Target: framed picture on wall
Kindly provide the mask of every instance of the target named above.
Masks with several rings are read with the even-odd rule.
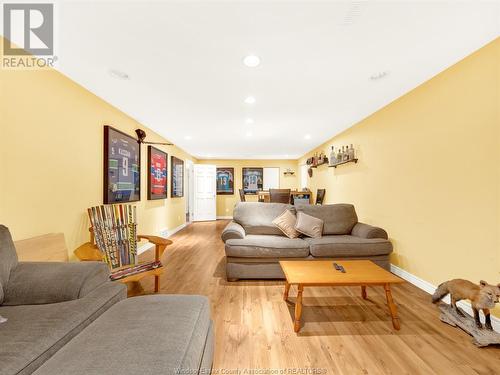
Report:
[[[148,200],[167,199],[167,174],[168,154],[152,146],[148,146]]]
[[[124,202],[132,202],[140,200],[140,145],[135,138],[124,133],[109,126],[104,126],[104,139],[103,200],[104,204],[110,204]]]
[[[172,171],[171,186],[171,197],[183,197],[184,170],[184,161],[175,157],[176,156],[171,156],[171,167]]]
[[[234,195],[234,168],[227,168],[221,167],[216,169],[216,178],[217,182],[216,187],[217,195]]]
[[[243,189],[245,193],[249,193],[251,194],[263,189],[263,168],[242,168],[242,183]]]

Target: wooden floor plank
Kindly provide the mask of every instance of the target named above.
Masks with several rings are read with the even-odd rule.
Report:
[[[233,282],[225,281],[224,246],[219,236],[227,221],[218,221],[192,224],[172,237],[174,244],[168,247],[162,259],[166,271],[161,281],[161,294],[204,294],[210,299],[214,323],[216,348],[213,367],[220,374],[234,370],[285,369],[287,375],[356,374],[496,374],[500,372],[500,347],[478,348],[473,345],[469,335],[440,321],[438,308],[431,304],[429,295],[408,283],[393,286],[392,290],[401,321],[401,331],[393,331],[383,288],[368,287],[368,300],[362,300],[360,288],[306,288],[304,293],[303,326],[298,335],[293,332],[294,303],[297,290],[292,286],[288,303],[282,300],[284,281],[249,280]],[[153,280],[144,279],[128,291],[132,295],[153,292]],[[292,372],[303,368],[314,368],[317,372]],[[145,253],[142,260],[146,260],[152,255]]]

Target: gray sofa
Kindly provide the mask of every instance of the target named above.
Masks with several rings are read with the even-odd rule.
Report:
[[[102,262],[63,263],[43,262],[18,262],[15,247],[7,227],[0,225],[0,316],[6,318],[6,322],[0,323],[0,375],[27,374],[100,374],[173,374],[183,370],[193,374],[211,369],[213,354],[213,333],[208,298],[200,296],[160,295],[138,297],[126,299],[127,292],[124,284],[109,281],[109,268]]]
[[[226,263],[226,275],[228,280],[247,279],[282,279],[284,275],[278,262],[285,259],[366,259],[371,260],[387,270],[390,266],[389,257],[392,250],[392,245],[388,238],[386,231],[380,228],[359,222],[353,205],[349,204],[315,205],[305,205],[295,206],[279,203],[239,202],[235,207],[233,214],[233,219],[222,232],[222,239],[225,243]],[[324,223],[322,238],[310,238],[306,237],[291,239],[285,236],[278,227],[271,222],[287,209],[294,212],[301,211],[309,215],[322,219]]]

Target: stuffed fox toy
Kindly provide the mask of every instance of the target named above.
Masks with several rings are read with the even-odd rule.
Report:
[[[432,302],[437,303],[448,294],[450,294],[451,304],[459,315],[464,316],[464,315],[457,307],[456,302],[465,299],[470,299],[474,315],[475,323],[478,328],[482,328],[479,316],[479,310],[483,310],[485,317],[485,327],[490,330],[492,329],[490,313],[490,309],[494,308],[495,304],[499,302],[500,292],[500,284],[495,285],[491,285],[481,279],[479,286],[467,280],[459,279],[454,279],[440,284],[432,297]]]

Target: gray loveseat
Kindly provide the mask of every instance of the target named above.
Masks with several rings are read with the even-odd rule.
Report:
[[[392,245],[385,230],[359,222],[353,205],[349,204],[316,205],[305,205],[295,206],[279,203],[240,202],[235,207],[233,214],[233,219],[222,232],[222,239],[225,243],[226,263],[226,274],[228,280],[261,278],[274,279],[285,277],[278,262],[285,259],[366,259],[371,260],[386,269],[390,268],[389,257],[392,250]],[[301,211],[324,221],[323,233],[321,238],[311,238],[305,237],[293,239],[288,238],[271,222],[288,208],[294,212]]]
[[[213,353],[213,331],[208,298],[201,296],[159,295],[138,297],[126,299],[126,285],[109,281],[109,269],[104,263],[96,262],[67,263],[39,262],[18,262],[16,251],[9,232],[5,226],[0,225],[0,315],[8,320],[0,325],[0,375],[29,374],[65,375],[148,374],[167,374],[208,372],[212,365]]]

